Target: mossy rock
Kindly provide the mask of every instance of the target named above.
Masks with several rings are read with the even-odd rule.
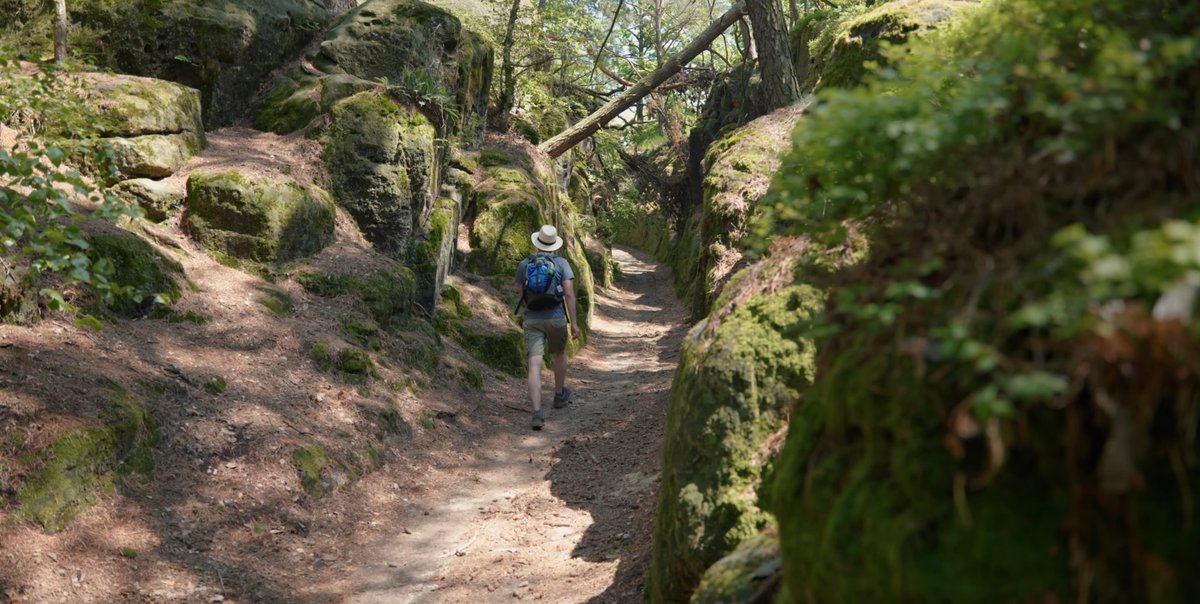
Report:
[[[203,139],[198,135],[190,133],[161,135],[156,134],[124,138],[107,138],[102,140],[110,145],[114,154],[115,165],[122,175],[128,178],[164,178],[173,174],[181,168],[190,158],[199,153],[203,146]]]
[[[742,267],[742,240],[748,233],[748,222],[758,203],[767,193],[772,177],[791,147],[790,133],[803,114],[803,106],[791,106],[759,118],[730,132],[710,145],[702,163],[703,179],[701,186],[702,202],[699,220],[699,237],[689,248],[699,250],[700,254],[694,272],[690,266],[678,265],[688,280],[683,289],[692,295],[686,302],[695,318],[704,317],[732,274]],[[690,259],[685,253],[679,260]]]
[[[85,101],[100,117],[101,135],[111,137],[131,137],[160,134],[193,134],[199,144],[203,147],[204,135],[200,97],[197,90],[170,81],[122,75],[85,73],[79,77],[87,88]]]
[[[74,22],[86,24],[107,33],[78,48],[102,66],[137,75],[156,77],[184,84],[198,90],[204,110],[205,126],[210,129],[231,124],[245,109],[245,101],[254,96],[265,77],[282,63],[291,58],[315,36],[326,16],[326,8],[321,0],[224,0],[217,2],[186,0],[157,0],[150,2],[111,2],[104,0],[84,0],[68,4]]]
[[[747,538],[757,534],[767,523],[770,516],[757,505],[757,492],[774,455],[764,444],[786,426],[787,415],[813,378],[815,347],[804,335],[808,319],[823,308],[824,296],[808,285],[791,284],[796,257],[782,254],[764,260],[736,283],[737,295],[694,328],[684,343],[668,409],[662,473],[646,593],[649,602],[677,602],[689,597],[705,570]]]
[[[175,281],[175,274],[181,271],[179,266],[163,257],[148,243],[134,234],[121,232],[111,233],[93,233],[88,239],[90,246],[88,254],[94,263],[104,262],[113,270],[107,278],[121,289],[105,302],[105,307],[120,316],[132,318],[143,316],[154,307],[156,297],[171,305],[179,298],[181,291],[179,284]]]
[[[334,104],[324,158],[336,201],[348,210],[367,239],[380,251],[399,260],[406,259],[422,226],[419,222],[433,204],[439,163],[436,152],[434,126],[418,112],[400,106],[385,94],[368,90]]]
[[[276,78],[267,96],[255,115],[255,128],[285,135],[305,128],[318,116],[329,111],[336,102],[363,91],[384,88],[381,84],[364,80],[348,74],[314,76],[302,70],[294,69]]]
[[[190,175],[187,185],[187,226],[193,237],[205,248],[237,258],[267,263],[285,262],[314,254],[333,241],[334,209],[328,194],[315,186],[303,186],[288,177],[261,178],[253,182],[238,171],[214,171],[198,170]]]
[[[446,277],[452,268],[460,218],[459,204],[450,198],[442,197],[436,202],[422,235],[417,238],[409,255],[409,263],[417,277],[418,297],[419,303],[430,313],[434,313]]]
[[[349,12],[326,35],[313,61],[317,68],[331,74],[349,74],[368,81],[381,80],[423,94],[440,94],[453,100],[459,118],[445,134],[461,134],[471,141],[481,136],[492,72],[493,51],[481,36],[464,29],[459,19],[445,9],[416,0],[373,0]]]
[[[96,502],[98,493],[113,490],[115,478],[134,472],[149,476],[154,470],[153,448],[157,443],[157,431],[153,418],[122,389],[115,387],[111,407],[101,416],[107,423],[102,427],[72,429],[58,435],[47,448],[36,454],[36,459],[17,492],[17,517],[34,521],[52,533],[62,529],[80,512]]]
[[[873,9],[826,25],[818,37],[809,44],[813,66],[803,87],[810,90],[828,87],[844,88],[858,85],[867,73],[866,62],[884,63],[880,44],[901,44],[912,36],[936,28],[977,8],[980,3],[967,0],[916,0],[909,2],[886,2]]]
[[[297,131],[305,127],[322,112],[320,97],[321,88],[317,78],[301,70],[291,70],[276,79],[270,91],[255,115],[255,128],[283,135]]]
[[[690,600],[692,604],[772,604],[779,589],[781,562],[777,535],[771,530],[745,539],[735,550],[712,565],[704,574],[696,591]]]
[[[119,196],[135,204],[143,210],[147,219],[156,222],[160,222],[174,215],[184,203],[185,193],[161,181],[140,178],[123,181],[114,187],[113,192]]]

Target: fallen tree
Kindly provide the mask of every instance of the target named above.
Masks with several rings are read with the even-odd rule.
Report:
[[[561,133],[541,144],[538,148],[553,158],[558,157],[595,132],[679,72],[688,63],[702,52],[729,27],[748,13],[745,0],[738,2],[719,18],[711,24],[677,55],[665,61],[663,65],[637,82],[592,114]]]

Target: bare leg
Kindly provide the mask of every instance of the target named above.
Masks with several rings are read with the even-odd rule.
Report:
[[[555,383],[555,393],[561,393],[564,387],[567,365],[566,351],[554,354],[553,364]]]
[[[528,389],[533,411],[540,411],[541,377],[542,357],[528,357]]]

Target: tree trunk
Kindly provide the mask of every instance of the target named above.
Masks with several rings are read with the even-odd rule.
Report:
[[[67,53],[68,18],[65,0],[55,0],[56,20],[55,32],[54,53],[55,62],[61,64],[65,62]]]
[[[507,132],[509,128],[511,111],[515,101],[515,71],[512,59],[512,48],[514,44],[514,33],[519,11],[521,0],[513,0],[502,45],[501,84],[501,91],[493,110],[491,124],[493,130],[501,132]]]
[[[781,8],[778,0],[746,0],[756,45],[762,78],[763,98],[766,109],[770,110],[790,104],[800,98],[801,92],[792,61],[786,26]]]
[[[664,62],[663,66],[644,77],[594,113],[578,123],[540,145],[540,149],[552,158],[556,158],[595,132],[625,110],[632,106],[672,76],[679,72],[685,65],[702,52],[719,36],[746,13],[746,1],[738,2],[717,20],[712,23],[677,55]]]

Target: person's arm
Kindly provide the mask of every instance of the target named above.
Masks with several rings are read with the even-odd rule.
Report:
[[[574,279],[568,279],[563,281],[564,297],[564,302],[569,318],[571,339],[579,337],[579,331],[576,310],[576,296],[574,286]]]

